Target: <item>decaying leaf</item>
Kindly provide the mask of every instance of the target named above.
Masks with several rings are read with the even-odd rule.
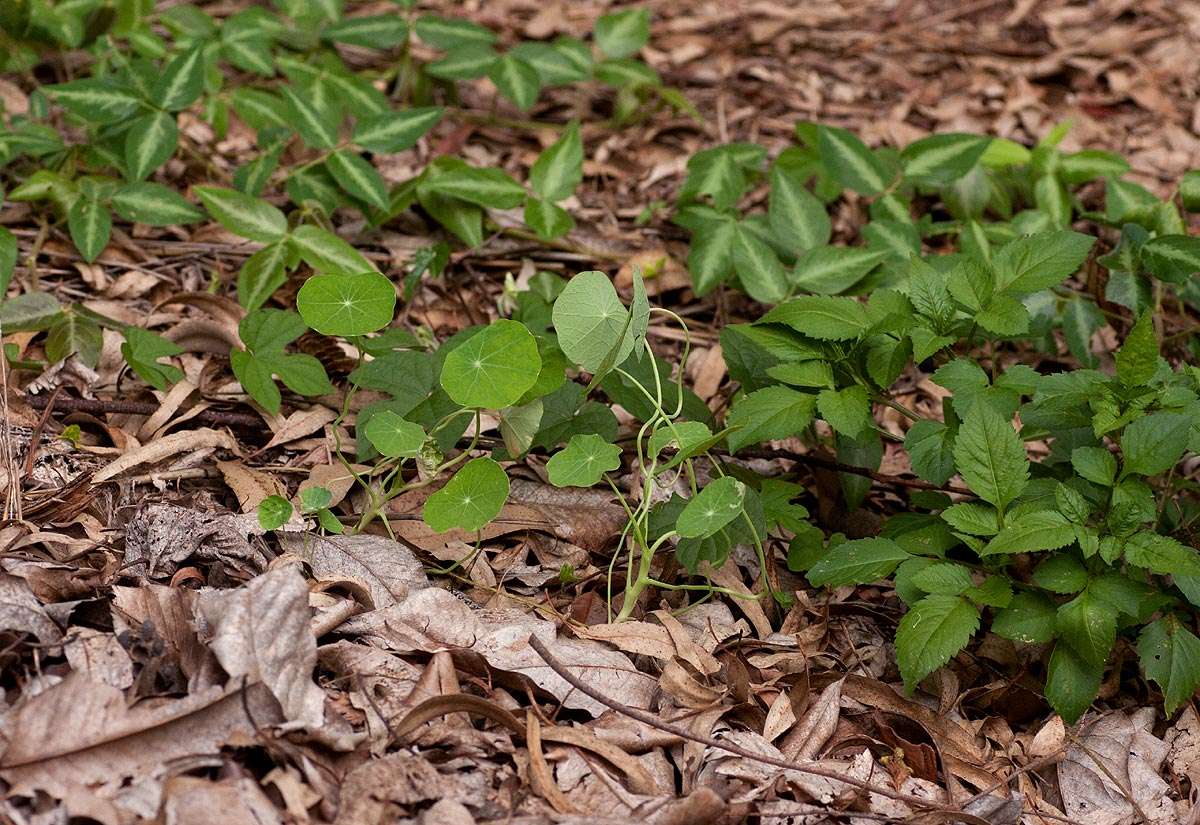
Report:
[[[429,586],[429,581],[421,564],[407,546],[385,537],[366,534],[349,536],[305,534],[282,534],[279,538],[284,549],[309,563],[317,579],[349,579],[361,582],[368,587],[375,607],[384,608],[404,600],[411,591]]]
[[[264,569],[268,560],[265,550],[249,541],[247,536],[262,533],[256,514],[237,516],[226,513],[208,513],[168,504],[151,504],[139,509],[127,524],[124,569],[129,575],[156,578],[169,575],[183,562],[194,557],[198,561],[219,561],[235,569],[253,573]]]

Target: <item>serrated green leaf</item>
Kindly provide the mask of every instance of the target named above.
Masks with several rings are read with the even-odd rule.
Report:
[[[1011,554],[1052,550],[1066,546],[1075,540],[1075,526],[1061,514],[1053,511],[1039,511],[1025,515],[1002,528],[999,532],[981,551],[981,555]]]
[[[1159,279],[1175,284],[1186,284],[1193,275],[1200,271],[1200,238],[1179,234],[1166,234],[1149,240],[1141,247],[1141,260],[1146,270]]]
[[[850,340],[858,337],[868,330],[870,323],[866,308],[853,298],[828,296],[802,296],[775,307],[761,319],[761,323],[777,323],[784,324],[809,337],[825,340]]]
[[[954,447],[956,432],[941,422],[924,419],[913,424],[906,434],[904,446],[909,455],[914,472],[925,481],[940,485],[945,484],[955,472]]]
[[[941,513],[942,517],[954,530],[976,536],[992,536],[999,532],[999,522],[997,510],[989,505],[977,502],[961,502],[947,508]]]
[[[949,562],[935,562],[912,575],[912,583],[925,593],[957,596],[962,594],[975,585],[969,569],[962,565]]]
[[[471,460],[460,469],[443,488],[432,494],[426,501],[422,513],[425,523],[438,534],[453,529],[458,529],[471,532],[478,531],[498,515],[503,507],[509,493],[509,481],[502,467],[491,458],[482,457]]]
[[[1200,576],[1200,555],[1195,548],[1189,547],[1170,537],[1146,531],[1135,534],[1129,538],[1124,547],[1124,557],[1130,564],[1160,575]]]
[[[828,126],[818,126],[821,161],[838,183],[863,195],[876,195],[886,189],[890,181],[886,168],[877,155],[870,150],[857,136],[845,129]]]
[[[536,383],[541,365],[536,339],[522,323],[502,318],[482,329],[449,352],[443,364],[440,383],[452,400],[465,407],[497,410],[514,405]]]
[[[594,434],[577,434],[572,436],[566,447],[551,457],[547,463],[546,468],[550,482],[557,487],[591,487],[599,483],[605,473],[619,468],[621,448]]]
[[[727,418],[727,425],[734,429],[729,435],[729,449],[734,452],[746,446],[772,440],[782,439],[802,432],[812,421],[816,399],[814,395],[779,386],[770,386],[747,395],[735,402]]]
[[[1103,665],[1115,643],[1116,625],[1116,615],[1109,606],[1086,590],[1073,599],[1059,607],[1057,611],[1056,625],[1058,634],[1083,661],[1094,665]]]
[[[853,385],[840,390],[824,389],[817,395],[817,408],[821,416],[835,431],[852,439],[857,438],[872,427],[873,423],[869,394],[865,388],[859,385]]]
[[[389,111],[361,119],[356,123],[353,135],[354,142],[363,148],[376,153],[397,153],[413,147],[442,117],[444,110],[440,107],[414,107],[400,111]]]
[[[1147,677],[1156,682],[1164,692],[1164,708],[1168,716],[1190,700],[1200,686],[1200,640],[1173,615],[1169,615],[1146,626],[1139,637],[1138,650],[1140,660]]]
[[[973,492],[1002,511],[1024,490],[1029,478],[1029,464],[1023,443],[1009,422],[1004,419],[988,404],[975,404],[959,429],[954,446],[954,459],[959,472]]]
[[[998,250],[993,258],[997,290],[1015,294],[1026,294],[1057,286],[1080,268],[1097,239],[1073,231],[1056,231],[1024,236],[1011,241]]]
[[[1152,314],[1145,311],[1134,325],[1120,348],[1115,354],[1117,376],[1126,387],[1135,387],[1147,385],[1157,370],[1159,354],[1159,344],[1154,330]]]
[[[330,154],[326,161],[326,167],[341,188],[349,194],[381,210],[386,210],[389,205],[389,197],[386,183],[372,165],[359,155],[349,150],[340,150]]]
[[[203,186],[193,189],[211,215],[228,230],[239,236],[264,243],[271,243],[280,239],[287,233],[287,219],[281,211],[265,201],[231,189]]]
[[[896,633],[896,648],[898,665],[907,690],[911,692],[920,681],[946,663],[967,644],[979,627],[979,611],[972,603],[958,596],[933,594],[914,604],[902,619]]]
[[[1177,463],[1186,451],[1193,421],[1193,417],[1185,413],[1158,412],[1138,418],[1125,428],[1120,440],[1124,461],[1123,474],[1135,473],[1145,476],[1153,476],[1167,471]]]
[[[395,288],[387,278],[378,272],[364,272],[352,274],[320,274],[310,277],[299,290],[296,299],[297,310],[311,328],[325,335],[351,336],[368,334],[387,326],[393,318],[396,300]]]
[[[1078,593],[1088,585],[1088,573],[1081,563],[1069,554],[1056,554],[1042,561],[1032,574],[1033,582],[1045,590],[1060,594],[1069,594]]]
[[[1007,607],[995,612],[991,630],[999,635],[1012,640],[1032,644],[1048,643],[1054,638],[1056,631],[1056,605],[1042,593],[1026,592],[1017,593]]]

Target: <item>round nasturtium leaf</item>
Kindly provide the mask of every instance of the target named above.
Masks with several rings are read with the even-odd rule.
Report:
[[[622,364],[633,349],[635,338],[627,332],[630,322],[629,312],[622,303],[607,275],[597,270],[576,274],[568,283],[554,303],[552,317],[561,349],[573,362],[589,372],[595,373],[605,365],[616,366]]]
[[[745,484],[727,475],[710,483],[687,503],[677,520],[676,529],[680,536],[686,538],[704,538],[712,535],[729,523],[742,512],[746,491]]]
[[[423,428],[419,425],[405,419],[394,411],[385,409],[375,413],[363,427],[366,437],[379,453],[390,458],[402,457],[406,458],[418,456],[427,436]]]
[[[378,330],[390,324],[395,311],[396,295],[394,285],[379,272],[363,272],[352,274],[320,274],[310,277],[299,290],[296,300],[297,308],[304,321],[313,329],[322,334],[348,337],[367,334]]]
[[[499,514],[507,498],[509,490],[509,481],[502,467],[490,458],[482,457],[471,460],[458,471],[446,485],[428,498],[423,509],[423,519],[430,528],[439,533],[454,529],[476,532]]]
[[[258,505],[257,516],[261,527],[265,530],[276,530],[291,519],[293,512],[293,506],[288,500],[278,495],[271,495],[266,498]]]
[[[557,487],[591,487],[600,481],[604,472],[615,470],[620,466],[620,447],[609,443],[596,434],[577,434],[572,436],[567,446],[549,459],[546,466],[550,482]]]
[[[441,385],[453,401],[467,408],[498,409],[514,405],[537,381],[541,365],[536,339],[521,322],[501,319],[481,330],[453,349],[445,358],[440,379]]]

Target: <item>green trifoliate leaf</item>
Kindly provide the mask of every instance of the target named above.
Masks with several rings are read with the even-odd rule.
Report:
[[[550,240],[563,236],[574,228],[575,224],[570,214],[554,203],[548,200],[541,200],[531,196],[526,198],[523,216],[526,224],[543,240]]]
[[[502,467],[491,458],[481,457],[472,460],[462,467],[443,488],[431,495],[424,505],[422,516],[425,522],[435,532],[441,533],[453,529],[458,529],[471,532],[478,531],[498,515],[503,507],[509,493],[509,480]]]
[[[1094,302],[1080,297],[1075,297],[1067,302],[1065,310],[1062,315],[1062,329],[1071,354],[1085,367],[1094,368],[1099,362],[1092,350],[1092,338],[1095,332],[1107,324],[1104,316]]]
[[[110,78],[78,80],[44,87],[44,91],[70,112],[92,123],[103,125],[125,121],[141,108],[142,102],[132,90],[109,79]]]
[[[676,529],[681,537],[697,539],[712,536],[739,516],[742,512],[747,490],[743,483],[731,477],[722,477],[710,483],[691,499],[680,513],[676,523]]]
[[[792,279],[793,284],[799,291],[828,294],[844,292],[857,284],[885,258],[885,253],[863,248],[835,246],[818,246],[803,253],[798,257]]]
[[[490,29],[466,20],[449,18],[426,14],[417,19],[415,26],[416,35],[425,43],[438,49],[447,50],[466,45],[487,45],[496,41],[497,35]]]
[[[835,431],[852,439],[857,438],[873,425],[870,400],[867,390],[858,384],[838,390],[822,390],[817,396],[817,408],[821,416]]]
[[[287,244],[283,241],[267,245],[249,257],[238,272],[237,295],[239,303],[249,311],[257,310],[286,280],[285,267],[288,257]]]
[[[407,420],[392,410],[383,409],[373,414],[364,427],[365,436],[380,454],[389,458],[412,458],[418,455],[427,438],[425,431],[420,425]]]
[[[500,169],[482,169],[461,165],[440,172],[428,178],[421,186],[425,190],[489,208],[512,208],[521,204],[526,196],[524,188]]]
[[[88,262],[95,261],[107,245],[111,234],[112,220],[107,206],[93,199],[82,196],[77,199],[68,212],[68,226],[71,238],[81,256]]]
[[[346,18],[326,27],[322,33],[323,38],[331,41],[375,49],[390,49],[404,43],[408,35],[408,24],[403,17],[393,14],[384,14]]]
[[[224,227],[238,236],[264,243],[270,243],[280,239],[287,233],[287,219],[281,211],[265,201],[231,189],[204,186],[194,188],[208,212]]]
[[[288,500],[278,495],[267,496],[257,507],[257,516],[260,526],[265,530],[271,531],[281,527],[291,519],[293,512],[293,506]]]
[[[727,424],[732,430],[729,435],[729,449],[735,452],[743,447],[767,441],[783,439],[801,432],[811,423],[815,408],[816,396],[781,386],[770,386],[749,394],[735,402],[727,418]]]
[[[125,138],[125,157],[127,174],[131,181],[141,181],[164,163],[175,153],[178,137],[178,129],[175,117],[165,112],[156,112],[135,119],[131,124]]]
[[[121,352],[126,362],[137,375],[156,389],[165,390],[184,377],[183,372],[172,365],[160,363],[158,359],[182,354],[183,350],[175,343],[155,333],[137,327],[127,327],[123,330],[125,341],[121,347]]]
[[[1169,716],[1190,700],[1200,686],[1200,640],[1173,615],[1169,615],[1146,626],[1139,637],[1138,650],[1140,660],[1147,677],[1155,681],[1164,692],[1164,709]]]
[[[387,278],[378,272],[363,272],[352,274],[321,274],[310,277],[299,290],[296,300],[298,311],[311,328],[325,335],[349,336],[364,335],[381,329],[390,323],[394,315],[396,299],[395,288]]]
[[[875,195],[886,189],[890,182],[890,176],[882,161],[854,134],[845,129],[827,126],[818,126],[821,161],[838,183],[863,195]]]
[[[1009,421],[1004,420],[989,404],[975,404],[959,429],[954,446],[954,457],[959,472],[972,490],[981,498],[1002,510],[1024,490],[1029,478],[1029,464],[1023,443]]]
[[[540,198],[555,202],[560,201],[570,196],[582,179],[583,149],[578,122],[571,122],[558,140],[542,152],[530,170],[530,185]]]
[[[594,434],[578,434],[572,436],[567,446],[550,458],[546,466],[550,482],[557,487],[591,487],[600,482],[604,473],[620,468],[620,447]]]
[[[621,301],[607,275],[598,271],[589,271],[578,274],[571,279],[555,301],[552,316],[560,347],[571,361],[591,373],[596,373],[606,365],[611,366],[623,363],[632,351],[636,341],[627,332],[632,322],[630,314]]]
[[[62,314],[50,329],[45,342],[46,357],[52,362],[56,362],[74,354],[84,363],[93,368],[98,364],[102,346],[102,330],[93,320],[70,310]]]
[[[996,289],[1013,294],[1026,294],[1057,286],[1080,268],[1097,239],[1073,231],[1054,231],[1025,236],[1006,243],[993,257],[993,265],[997,278]]]
[[[857,338],[868,330],[870,322],[865,306],[851,297],[802,296],[775,307],[761,319],[763,323],[778,323],[787,325],[806,336],[823,340],[849,340]]]
[[[807,573],[808,581],[815,586],[827,586],[834,587],[853,584],[866,584],[876,582],[890,575],[900,563],[913,557],[893,541],[886,538],[876,537],[845,542],[830,549]]]
[[[1056,511],[1039,511],[1024,515],[1003,528],[999,532],[981,551],[981,555],[992,555],[1036,552],[1057,549],[1066,546],[1075,540],[1075,527],[1066,517]]]
[[[158,79],[151,96],[154,103],[168,112],[178,111],[188,107],[199,97],[203,90],[205,65],[203,47],[195,47],[173,59],[169,62]]]
[[[1061,156],[1057,173],[1064,183],[1075,185],[1109,177],[1119,177],[1129,171],[1131,165],[1123,158],[1111,152],[1087,149]]]
[[[1086,591],[1058,608],[1056,624],[1059,635],[1082,660],[1094,665],[1103,665],[1115,643],[1116,623],[1116,613],[1109,605]]]
[[[898,664],[907,690],[911,692],[920,681],[946,663],[966,645],[979,626],[979,611],[972,603],[956,595],[933,594],[914,604],[902,619],[896,634],[896,647]]]
[[[0,327],[6,334],[17,331],[40,330],[48,328],[57,318],[62,311],[62,307],[54,296],[47,292],[31,292],[0,300]]]
[[[1147,271],[1158,279],[1179,285],[1186,284],[1193,275],[1200,271],[1200,238],[1179,234],[1167,234],[1148,240],[1141,248],[1141,261]]]
[[[1200,212],[1200,169],[1194,169],[1185,173],[1181,179],[1179,187],[1180,196],[1184,209],[1192,213]]]
[[[328,155],[326,166],[330,173],[344,191],[378,209],[387,210],[389,203],[389,198],[386,184],[379,172],[361,156],[348,150],[340,150]]]
[[[538,72],[529,64],[509,52],[503,55],[488,68],[487,75],[502,95],[511,101],[522,111],[530,109],[536,101],[541,88],[541,81]]]
[[[1135,473],[1145,476],[1153,476],[1167,471],[1177,463],[1186,451],[1193,421],[1193,417],[1185,413],[1160,412],[1136,419],[1126,427],[1121,437],[1121,446],[1124,457],[1124,474]]]
[[[598,19],[593,32],[596,44],[608,58],[622,58],[632,56],[642,49],[649,40],[650,30],[650,14],[647,8],[634,8],[604,15]]]
[[[1056,607],[1053,601],[1041,593],[1029,592],[1020,592],[1015,595],[1008,606],[996,612],[992,625],[992,631],[1005,638],[1030,644],[1050,642],[1056,634]]]
[[[413,147],[442,117],[443,111],[442,107],[416,107],[400,111],[389,111],[358,120],[352,136],[355,143],[365,149],[382,154],[401,152]]]
[[[1115,355],[1117,376],[1126,387],[1144,386],[1152,379],[1158,367],[1159,351],[1159,344],[1154,330],[1152,314],[1145,311],[1134,325],[1120,348]]]
[[[541,365],[536,339],[522,323],[501,319],[480,330],[451,351],[445,358],[440,379],[440,384],[454,402],[468,408],[499,409],[515,405],[537,380]]]
[[[704,231],[693,237],[688,255],[687,264],[697,295],[702,296],[706,295],[730,277],[733,267],[732,249],[737,229],[737,223],[730,218],[707,225]]]
[[[329,231],[313,225],[303,225],[298,227],[291,233],[290,242],[302,259],[316,270],[327,273],[352,274],[371,271],[375,268],[365,257],[346,241]]]
[[[773,249],[742,221],[736,226],[733,238],[732,257],[733,268],[746,293],[756,300],[765,303],[777,303],[788,293],[788,279],[783,266]]]
[[[978,163],[991,142],[991,137],[958,133],[935,135],[921,139],[907,146],[900,154],[906,177],[930,183],[945,184],[962,177]]]
[[[491,46],[475,45],[456,47],[448,52],[444,58],[426,63],[424,71],[427,75],[446,80],[474,80],[485,76],[490,68],[498,61],[499,55]]]
[[[1046,697],[1055,711],[1061,715],[1067,724],[1073,724],[1082,716],[1098,693],[1104,670],[1104,662],[1092,663],[1078,655],[1068,643],[1060,640],[1050,657],[1046,686]]]
[[[768,217],[772,231],[777,239],[788,249],[797,252],[822,246],[828,243],[832,232],[831,222],[823,203],[806,188],[802,179],[784,167],[777,164],[772,167],[770,177],[771,187],[769,196]]]
[[[197,222],[203,218],[201,211],[172,189],[157,183],[143,182],[124,185],[114,194],[111,203],[118,215],[127,220],[154,226],[165,226]]]
[[[679,194],[681,201],[698,198],[702,195],[709,195],[716,210],[727,210],[735,206],[749,185],[749,174],[759,168],[765,156],[763,148],[753,144],[732,143],[697,152],[689,159],[687,165],[688,175]]]
[[[331,112],[318,108],[309,95],[288,85],[280,87],[280,92],[290,108],[289,124],[300,136],[307,145],[314,149],[332,149],[337,143],[337,117]]]
[[[12,278],[18,254],[18,246],[16,238],[7,228],[0,227],[0,296],[5,295]]]

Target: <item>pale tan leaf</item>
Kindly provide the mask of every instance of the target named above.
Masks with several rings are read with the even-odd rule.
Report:
[[[92,681],[102,682],[117,688],[127,688],[133,683],[133,663],[129,655],[112,633],[105,633],[88,628],[75,628],[64,642],[64,653],[73,670],[82,674]]]
[[[220,448],[236,451],[236,443],[230,434],[206,428],[200,428],[183,432],[174,433],[142,446],[124,454],[96,473],[92,481],[99,482],[114,478],[134,467],[149,463],[156,463],[177,454],[205,448]]]
[[[387,607],[406,599],[410,591],[428,587],[430,583],[421,563],[407,546],[385,537],[367,534],[322,536],[314,533],[280,534],[280,543],[285,550],[305,560],[319,579],[333,579],[346,578],[364,583],[369,589],[375,608]]]
[[[273,495],[286,495],[286,488],[278,479],[267,473],[247,467],[239,461],[217,461],[216,465],[227,485],[234,493],[243,512],[252,512],[266,498]]]
[[[7,574],[0,574],[0,631],[28,633],[37,638],[43,644],[49,645],[57,643],[62,638],[58,627],[50,618],[34,596],[28,585],[22,578]]]

